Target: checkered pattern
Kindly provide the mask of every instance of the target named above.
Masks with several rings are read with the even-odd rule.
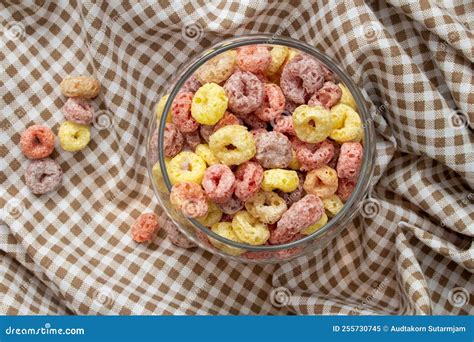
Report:
[[[474,248],[471,241],[474,235],[474,147],[472,129],[474,94],[472,64],[474,58],[472,8],[459,2],[391,1],[365,4],[361,1],[244,2],[216,1],[198,5],[194,2],[173,2],[169,5],[137,3],[110,6],[107,2],[33,2],[11,0],[0,3],[1,43],[0,202],[2,224],[0,232],[1,313],[16,314],[352,314],[474,314]],[[145,210],[159,211],[146,173],[144,137],[158,92],[190,57],[222,39],[238,34],[259,33],[281,34],[312,44],[340,63],[364,92],[377,132],[374,186],[359,214],[339,237],[314,253],[280,265],[245,265],[225,260],[201,250],[189,251],[178,249],[163,239],[163,232],[148,246],[132,244],[128,226]],[[109,128],[94,124],[91,142],[85,150],[72,154],[57,148],[52,157],[60,163],[65,173],[64,185],[59,191],[39,197],[31,194],[24,185],[23,171],[28,163],[18,149],[19,133],[32,123],[46,123],[56,132],[63,119],[60,109],[65,100],[59,89],[59,82],[68,74],[93,74],[104,87],[94,104],[113,122]],[[273,299],[279,290],[288,296],[281,304]],[[197,34],[191,38],[182,33],[192,27]]]

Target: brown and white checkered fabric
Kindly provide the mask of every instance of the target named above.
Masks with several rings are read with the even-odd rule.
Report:
[[[0,229],[0,307],[3,314],[396,314],[474,314],[474,210],[474,138],[472,128],[474,101],[474,22],[474,8],[466,1],[393,1],[384,2],[342,1],[243,2],[233,1],[161,1],[152,5],[136,1],[127,2],[87,1],[8,1],[0,3],[1,114],[0,119],[0,205],[3,224]],[[146,173],[144,139],[152,108],[168,77],[193,55],[222,39],[248,33],[280,34],[312,44],[339,62],[362,88],[377,131],[377,156],[373,190],[357,218],[326,247],[286,264],[261,266],[232,263],[201,250],[187,251],[171,246],[161,232],[149,246],[133,244],[128,229],[136,217],[145,210],[159,210]],[[61,190],[42,196],[32,195],[25,186],[23,172],[28,163],[18,148],[20,132],[33,123],[45,123],[56,131],[63,118],[60,109],[65,100],[57,86],[67,74],[93,74],[104,87],[95,104],[112,122],[110,126],[95,125],[88,148],[73,154],[57,149],[53,156],[66,172]],[[288,297],[283,306],[270,299],[280,290]]]

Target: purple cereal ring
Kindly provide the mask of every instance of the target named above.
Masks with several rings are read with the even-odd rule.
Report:
[[[317,91],[311,98],[308,102],[308,105],[311,106],[321,105],[328,109],[329,109],[339,102],[342,95],[342,91],[339,86],[332,82],[325,82],[322,88]]]
[[[336,169],[337,167],[337,163],[339,158],[341,147],[337,142],[333,141],[331,141],[334,147],[334,154],[332,158],[327,164],[327,165],[333,169]]]
[[[294,129],[292,117],[290,112],[288,112],[285,110],[278,114],[272,122],[272,124],[273,130],[290,136],[295,136],[296,134]]]
[[[259,134],[255,137],[256,153],[255,158],[265,169],[280,168],[286,168],[291,162],[293,158],[292,145],[289,139],[281,133],[273,131]]]
[[[249,45],[237,48],[237,54],[236,61],[237,67],[241,70],[259,74],[263,74],[269,66],[271,62],[272,58],[270,53],[267,47],[263,45]]]
[[[183,135],[174,124],[170,123],[166,123],[164,133],[163,141],[163,145],[164,153],[166,157],[173,157],[179,153],[182,149],[184,144],[184,139]]]
[[[271,121],[275,119],[284,109],[286,100],[279,86],[275,84],[271,83],[264,84],[264,99],[261,107],[260,107],[255,111],[255,115],[260,119],[264,121]]]
[[[262,104],[264,96],[264,85],[256,76],[249,72],[243,71],[238,71],[231,75],[224,85],[224,89],[228,98],[228,104],[229,110],[238,115],[247,114],[253,112],[259,108]]]
[[[333,143],[328,140],[315,144],[303,142],[295,139],[293,139],[293,145],[295,149],[297,158],[301,165],[301,170],[308,171],[315,169],[321,166],[330,162],[334,155],[335,149]]]
[[[25,174],[25,180],[26,184],[33,194],[44,194],[51,191],[56,190],[62,183],[63,177],[63,173],[60,165],[55,161],[49,158],[44,158],[46,159],[35,160],[30,163],[27,168]]]
[[[324,74],[320,62],[313,58],[304,54],[298,54],[286,64],[282,72],[280,84],[281,88],[287,99],[297,104],[302,104],[306,103],[310,96],[322,87],[324,82]]]
[[[356,184],[356,180],[342,178],[338,178],[338,188],[336,192],[336,195],[344,202],[348,200],[352,193],[354,189]]]
[[[243,208],[244,204],[241,200],[234,195],[225,203],[221,203],[217,204],[217,205],[223,213],[228,215],[232,215],[239,211]]]
[[[187,80],[184,84],[180,90],[180,92],[190,92],[194,94],[201,86],[201,84],[194,75],[187,79]]]
[[[91,124],[93,120],[95,112],[93,107],[85,100],[78,97],[73,97],[68,99],[64,105],[61,110],[66,120],[80,124],[87,125]]]
[[[200,135],[198,131],[194,131],[194,132],[185,133],[183,134],[186,144],[191,150],[196,150],[194,149],[198,146],[197,145],[201,144],[201,139]]]
[[[363,147],[360,143],[356,142],[346,142],[341,145],[341,149],[339,158],[337,164],[337,173],[339,178],[354,179],[358,177],[362,161],[363,153]]]
[[[199,131],[200,135],[204,141],[208,143],[210,137],[214,132],[215,125],[200,125]]]
[[[252,113],[250,113],[242,117],[242,119],[246,126],[247,126],[252,130],[265,129],[266,131],[267,126],[266,122],[260,119]]]
[[[235,185],[235,177],[231,169],[227,165],[221,164],[214,164],[207,168],[205,171],[202,182],[202,185],[206,194],[208,198],[212,200],[216,203],[225,203],[229,201],[234,191]]]

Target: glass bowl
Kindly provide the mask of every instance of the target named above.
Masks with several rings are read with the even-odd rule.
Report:
[[[164,211],[186,237],[202,248],[226,258],[241,262],[252,263],[270,263],[285,261],[326,246],[333,239],[339,235],[341,231],[357,213],[359,205],[368,192],[373,170],[375,154],[375,141],[372,121],[364,103],[362,95],[351,79],[336,63],[323,53],[307,44],[293,39],[264,35],[249,35],[222,41],[199,54],[184,65],[180,69],[157,99],[156,104],[165,94],[169,94],[160,119],[156,119],[156,107],[150,115],[151,123],[148,129],[146,141],[147,151],[147,165],[148,171],[156,197]],[[171,206],[169,197],[171,185],[166,169],[164,153],[162,153],[162,144],[164,128],[171,105],[176,95],[187,80],[199,67],[212,58],[228,50],[250,44],[258,44],[281,45],[303,52],[317,59],[333,72],[336,78],[348,88],[356,102],[363,125],[364,135],[363,141],[364,155],[359,177],[355,189],[338,214],[325,225],[314,233],[303,238],[286,244],[254,246],[229,240],[213,232],[194,219],[189,219]],[[247,251],[236,256],[236,249]],[[209,243],[209,239],[214,239],[214,244]],[[156,142],[156,130],[159,134]],[[215,248],[214,245],[219,245],[220,249]]]

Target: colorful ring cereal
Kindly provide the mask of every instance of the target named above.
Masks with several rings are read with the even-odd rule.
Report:
[[[196,77],[195,75],[192,75],[184,84],[180,90],[180,92],[190,92],[194,94],[202,85]]]
[[[224,214],[229,215],[233,215],[244,207],[244,203],[238,198],[234,195],[225,203],[219,204],[217,204],[219,208]],[[223,219],[224,221],[224,216]]]
[[[193,150],[200,144],[201,144],[201,140],[200,135],[198,131],[194,131],[194,132],[185,133],[183,134],[185,142],[185,146]]]
[[[264,121],[260,119],[256,116],[252,114],[249,114],[242,116],[242,119],[247,126],[254,130],[258,130],[262,129],[266,130],[267,126],[267,122]]]
[[[290,113],[285,110],[278,114],[275,118],[271,123],[274,131],[280,132],[280,133],[288,135],[293,136],[296,134],[294,129],[292,116],[291,113]]]
[[[323,198],[327,197],[333,194],[337,191],[338,185],[338,179],[336,170],[333,169],[326,165],[321,166],[321,167],[308,172],[303,186],[306,192]]]
[[[215,233],[229,240],[237,242],[242,242],[235,233],[232,227],[232,224],[228,222],[220,222],[212,225],[211,230]],[[230,255],[236,256],[240,255],[245,252],[245,250],[233,247],[216,240],[217,239],[210,238],[209,240],[213,246],[222,251]]]
[[[225,203],[229,201],[234,191],[235,185],[235,177],[231,169],[227,165],[219,164],[210,166],[206,170],[202,181],[202,185],[206,194],[208,198],[216,203]]]
[[[164,224],[163,225],[163,231],[164,229],[167,235],[167,239],[173,244],[178,247],[188,249],[197,247],[195,243],[186,238],[186,236],[180,232],[179,228],[177,227],[171,219],[167,218]]]
[[[233,74],[226,82],[224,86],[225,91],[229,100],[229,108],[234,114],[241,115],[251,113],[258,109],[262,104],[264,97],[264,85],[256,76],[249,72],[238,71]]]
[[[173,207],[181,211],[186,217],[193,218],[201,217],[206,215],[208,211],[208,206],[206,196],[202,188],[198,184],[190,182],[174,184],[170,193],[170,201]]]
[[[237,52],[236,63],[239,69],[245,71],[251,72],[256,74],[263,73],[267,70],[271,63],[272,57],[267,47],[262,45],[248,45],[237,48]]]
[[[51,191],[56,190],[62,183],[63,177],[63,173],[60,165],[55,161],[49,158],[44,158],[46,159],[33,160],[28,166],[25,172],[25,182],[27,186],[33,194],[44,194]]]
[[[49,127],[42,125],[32,125],[25,130],[21,135],[20,140],[20,147],[22,152],[27,158],[32,160],[39,159],[47,157],[53,153],[55,142],[55,137],[52,131]]]
[[[235,175],[236,179],[235,186],[235,194],[242,202],[247,200],[259,191],[261,184],[263,180],[263,167],[259,164],[252,161],[248,161],[238,167]]]
[[[257,109],[254,113],[258,118],[264,121],[269,121],[273,120],[284,110],[285,106],[285,98],[279,86],[275,84],[271,83],[264,84],[264,96],[262,105]]]
[[[342,209],[343,205],[343,204],[340,198],[335,194],[334,194],[322,199],[324,208],[326,212],[329,217],[333,217],[337,215],[338,212]]]
[[[209,167],[210,166],[215,164],[219,164],[219,160],[217,158],[210,149],[208,145],[206,144],[200,144],[195,147],[195,153],[203,159]]]
[[[204,175],[206,168],[206,164],[203,159],[196,154],[192,152],[188,151],[183,151],[171,159],[167,168],[168,173],[171,183],[175,184],[183,182],[192,182],[197,184],[201,184],[202,179]]]
[[[210,136],[209,147],[216,157],[223,163],[227,165],[239,165],[253,158],[256,152],[255,142],[251,133],[247,129],[246,127],[238,125],[229,125],[220,129]]]
[[[76,97],[77,98],[69,98],[64,105],[61,110],[66,120],[80,124],[87,125],[92,123],[94,116],[95,112],[93,107],[84,100]]]
[[[215,224],[221,221],[223,214],[223,213],[215,203],[211,201],[208,201],[208,211],[206,215],[202,217],[197,218],[197,221],[201,223],[203,225],[207,227],[210,227]]]
[[[189,92],[179,92],[176,96],[171,107],[172,118],[172,122],[176,125],[181,132],[186,133],[192,132],[196,131],[199,127],[199,123],[195,120],[191,114],[191,110],[193,101],[193,93]]]
[[[200,87],[192,99],[191,113],[193,118],[200,124],[211,125],[215,124],[223,117],[228,105],[228,100],[226,93],[222,87],[215,83],[207,83]]]
[[[278,195],[284,199],[287,205],[287,207],[291,207],[290,206],[304,197],[305,193],[303,186],[305,177],[304,177],[302,173],[298,173],[299,181],[299,183],[297,187],[294,191],[288,193],[280,190],[277,190]]]
[[[260,222],[254,217],[246,211],[240,211],[234,215],[232,222],[232,226],[233,230],[239,239],[243,242],[252,245],[263,245],[268,240],[270,236],[270,232],[268,228],[264,223]]]
[[[298,160],[301,164],[301,169],[307,171],[312,170],[330,162],[334,156],[335,150],[334,144],[327,140],[317,144],[312,144],[301,142],[295,143],[296,155]]]
[[[86,147],[90,140],[90,128],[89,126],[77,124],[69,121],[64,121],[60,126],[58,131],[58,135],[61,147],[66,151],[74,152],[82,149]]]
[[[226,111],[224,115],[219,121],[213,128],[213,132],[215,132],[221,128],[230,125],[240,125],[242,124],[242,120],[237,117],[233,114],[227,111]]]
[[[273,75],[277,73],[285,61],[288,55],[288,47],[279,45],[274,45],[270,51],[271,60],[270,64],[267,69],[267,75]]]
[[[338,184],[338,188],[336,193],[340,199],[344,202],[348,200],[350,197],[356,185],[357,181],[351,179],[339,178]]]
[[[268,169],[277,168],[286,168],[293,159],[292,145],[289,139],[281,133],[273,131],[259,134],[255,137],[256,153],[255,158],[263,167]]]
[[[363,155],[363,146],[359,143],[354,143],[348,142],[342,144],[340,154],[337,165],[337,173],[339,178],[355,179],[358,177],[362,161]]]
[[[163,143],[163,147],[164,153],[166,157],[173,157],[179,153],[182,149],[184,144],[184,138],[182,134],[174,124],[170,123],[166,123],[164,132]]]
[[[95,98],[99,94],[100,90],[100,84],[95,78],[87,76],[78,76],[74,77],[72,76],[68,76],[61,82],[60,87],[63,94],[68,97],[80,97],[84,99],[90,99]]]
[[[331,134],[332,128],[331,115],[329,111],[322,107],[312,107],[305,105],[301,105],[295,109],[292,115],[295,132],[298,138],[305,142],[316,143],[323,141]]]
[[[339,102],[342,95],[341,87],[332,82],[325,82],[322,88],[317,91],[311,98],[308,102],[308,105],[311,106],[321,105],[328,109],[329,109],[335,105]]]
[[[301,233],[304,235],[310,235],[322,228],[323,226],[327,224],[328,220],[328,217],[326,213],[323,213],[320,219],[316,222],[310,226],[302,230]]]
[[[253,216],[258,219],[263,223],[270,224],[276,223],[287,210],[287,205],[283,198],[282,198],[273,192],[260,192],[255,195],[246,202],[245,205],[246,210]]]
[[[228,51],[213,58],[208,61],[195,72],[195,76],[198,81],[202,84],[211,83],[221,83],[228,79],[234,71],[235,67],[236,51]]]
[[[340,143],[347,142],[359,142],[363,137],[363,132],[361,120],[358,113],[349,106],[344,104],[339,104],[331,108],[331,116],[337,118],[344,118],[342,122],[341,126],[336,126],[330,134],[330,138]]]
[[[341,104],[345,104],[349,106],[356,111],[358,110],[356,102],[351,93],[348,89],[343,83],[339,83],[338,85],[340,88],[342,93],[340,101]]]
[[[264,191],[272,191],[276,189],[280,190],[284,192],[291,192],[297,189],[299,182],[299,180],[297,172],[293,170],[277,169],[272,169],[264,171],[262,184],[261,186]]]
[[[215,125],[200,125],[199,131],[200,135],[205,142],[208,142],[209,140],[210,134],[211,136],[214,131],[214,129]]]
[[[131,228],[131,233],[133,240],[139,243],[151,241],[159,230],[160,227],[158,222],[158,218],[156,214],[152,213],[142,213],[133,224]]]

